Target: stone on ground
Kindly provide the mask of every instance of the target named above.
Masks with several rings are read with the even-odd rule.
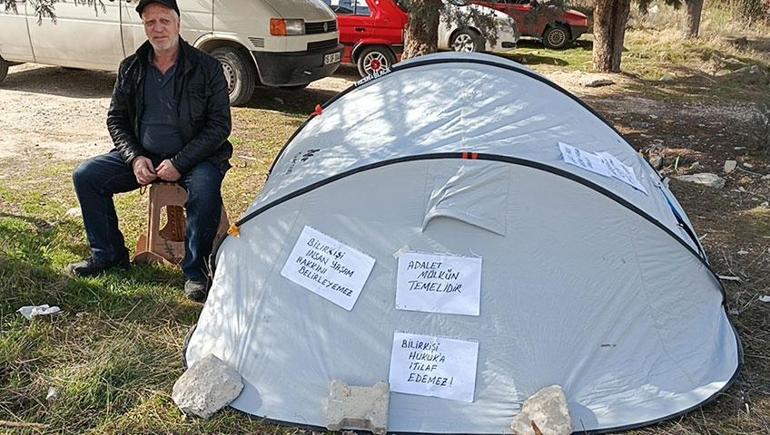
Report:
[[[572,425],[565,394],[560,386],[553,385],[542,389],[525,401],[519,414],[514,417],[511,426],[514,435],[568,435],[572,433]]]
[[[725,183],[724,179],[712,173],[697,173],[699,174],[685,175],[674,177],[681,181],[689,182],[697,184],[705,185],[709,187],[720,189],[724,187]]]
[[[737,167],[737,161],[733,160],[726,160],[724,164],[724,166],[723,170],[725,174],[729,174],[734,171]]]
[[[69,218],[77,218],[82,217],[82,212],[80,207],[69,208],[65,213],[65,216]]]
[[[602,77],[597,77],[589,76],[580,80],[580,84],[585,87],[599,87],[613,85],[615,81]]]
[[[674,82],[676,78],[672,75],[667,73],[662,76],[660,80],[661,82],[668,83]]]
[[[327,429],[337,431],[344,429],[354,429],[367,430],[377,434],[386,434],[389,405],[389,385],[383,382],[379,382],[371,387],[363,387],[349,386],[338,380],[332,380],[330,387],[330,394],[327,411]]]
[[[58,391],[55,387],[51,386],[48,390],[46,398],[47,403],[48,402],[53,402],[57,400],[58,398]]]
[[[243,386],[240,374],[211,353],[188,368],[173,386],[172,399],[184,414],[196,416],[207,419],[215,413],[226,406],[239,396]]]

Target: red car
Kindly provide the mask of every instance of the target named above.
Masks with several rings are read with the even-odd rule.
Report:
[[[565,48],[580,36],[588,30],[588,19],[586,15],[574,10],[567,10],[557,5],[550,5],[540,0],[471,0],[475,3],[486,6],[504,12],[514,19],[521,36],[528,36],[542,39],[545,46],[549,48],[560,49]]]
[[[389,67],[399,59],[403,50],[404,32],[409,15],[394,1],[356,0],[324,0],[338,16],[339,42],[344,45],[342,63],[356,63],[359,73],[364,77]]]

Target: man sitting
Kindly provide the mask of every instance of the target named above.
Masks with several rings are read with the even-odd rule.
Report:
[[[141,0],[136,8],[142,19],[148,40],[136,52],[121,62],[107,118],[107,126],[115,146],[109,153],[87,160],[74,171],[73,178],[92,255],[85,260],[68,266],[66,271],[74,276],[92,276],[112,267],[129,269],[130,263],[123,236],[119,229],[112,197],[115,193],[131,191],[156,181],[177,182],[188,192],[187,204],[186,254],[181,267],[186,278],[185,293],[190,299],[203,302],[208,292],[207,264],[221,215],[221,184],[232,154],[232,146],[227,140],[231,130],[231,120],[227,85],[221,65],[218,61],[186,43],[180,36],[180,19],[179,10],[175,0]]]

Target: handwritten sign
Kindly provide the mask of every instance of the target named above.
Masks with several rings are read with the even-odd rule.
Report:
[[[596,155],[600,157],[607,168],[611,176],[647,194],[648,194],[647,190],[639,181],[634,171],[630,166],[626,165],[610,153],[604,152],[596,153]]]
[[[412,253],[404,253],[399,256],[396,295],[396,309],[403,310],[471,315],[479,316],[480,311],[480,295],[482,258]]]
[[[647,189],[639,182],[634,171],[630,166],[626,165],[610,153],[605,152],[597,153],[591,153],[561,142],[559,142],[559,147],[565,162],[603,176],[614,178],[648,195]]]
[[[353,307],[375,263],[374,259],[310,227],[305,226],[281,271],[282,276],[324,298],[350,311]]]
[[[592,153],[580,149],[564,143],[560,142],[559,147],[562,154],[562,157],[565,162],[604,176],[610,176],[609,172],[602,161],[601,158]]]
[[[436,397],[473,403],[474,397],[478,352],[478,343],[453,339],[396,332],[394,336],[389,375],[390,391],[410,394]]]

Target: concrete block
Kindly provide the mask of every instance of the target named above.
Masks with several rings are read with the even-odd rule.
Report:
[[[542,389],[526,400],[522,407],[521,412],[513,419],[511,427],[513,434],[518,435],[568,435],[572,433],[572,426],[565,394],[560,386],[554,385]]]
[[[174,384],[172,392],[172,398],[182,412],[187,415],[192,415],[207,419],[215,413],[226,406],[239,396],[243,386],[240,374],[211,353],[191,366]]]
[[[327,410],[327,429],[337,431],[344,429],[353,429],[368,430],[376,434],[385,434],[387,430],[387,425],[389,406],[389,385],[381,381],[371,387],[361,387],[349,386],[338,380],[333,380],[330,385],[330,393]]]

